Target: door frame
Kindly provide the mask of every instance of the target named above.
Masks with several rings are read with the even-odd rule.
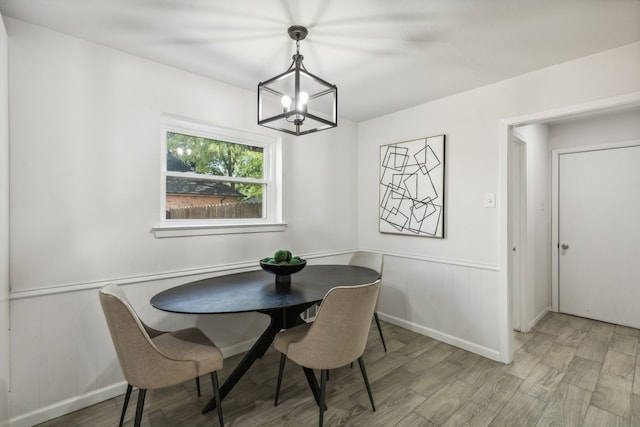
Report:
[[[552,240],[551,254],[552,290],[551,294],[552,298],[552,310],[556,312],[559,311],[559,251],[559,213],[559,165],[560,155],[585,152],[629,147],[640,146],[640,140],[631,140],[627,141],[623,141],[560,149],[552,150],[551,154],[552,158],[551,170],[552,178],[551,188],[552,220],[552,232],[551,236]]]
[[[593,101],[516,117],[502,119],[499,123],[499,156],[500,160],[498,200],[504,201],[499,204],[499,247],[500,268],[498,281],[499,339],[499,357],[501,362],[508,363],[513,362],[513,337],[512,316],[513,306],[512,302],[513,290],[511,281],[512,267],[510,262],[513,219],[509,214],[509,175],[508,170],[509,162],[510,142],[513,137],[513,127],[537,123],[543,123],[557,118],[575,116],[588,113],[599,112],[618,108],[622,109],[640,106],[640,91]]]

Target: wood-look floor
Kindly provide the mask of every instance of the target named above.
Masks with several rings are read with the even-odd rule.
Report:
[[[640,427],[640,385],[639,330],[557,313],[550,313],[528,334],[515,333],[516,352],[514,364],[504,365],[384,322],[383,328],[389,352],[384,353],[374,324],[364,357],[377,409],[372,413],[357,364],[332,371],[328,385],[325,426],[537,426]],[[273,407],[273,401],[279,354],[272,348],[258,361],[222,403],[226,426],[317,426],[318,411],[300,368],[289,361],[286,368],[279,406]],[[203,397],[197,398],[194,380],[168,389],[148,392],[143,421],[144,426],[218,426],[216,413],[202,415],[200,411],[212,394],[209,377],[202,377]],[[42,426],[116,426],[119,419],[123,396],[115,398],[40,425]],[[240,355],[225,360],[225,368],[219,376],[222,382],[238,361]],[[132,426],[137,394],[134,390],[125,425]]]

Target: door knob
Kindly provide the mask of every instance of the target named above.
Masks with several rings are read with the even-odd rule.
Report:
[[[569,248],[569,245],[565,243],[561,245],[561,249],[566,250]]]

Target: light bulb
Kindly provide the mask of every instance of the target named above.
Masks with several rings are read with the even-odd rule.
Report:
[[[287,110],[288,110],[292,102],[292,100],[289,96],[285,95],[281,98],[281,103],[283,107]]]
[[[300,92],[298,96],[299,107],[301,108],[302,106],[307,104],[309,99],[309,97],[307,93],[305,92]]]
[[[184,152],[183,148],[179,147],[178,147],[176,151],[179,156],[183,155],[184,153]]]

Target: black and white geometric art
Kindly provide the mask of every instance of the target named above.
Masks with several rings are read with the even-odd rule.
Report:
[[[380,146],[380,232],[407,235],[444,238],[444,208],[445,134],[404,142]]]

